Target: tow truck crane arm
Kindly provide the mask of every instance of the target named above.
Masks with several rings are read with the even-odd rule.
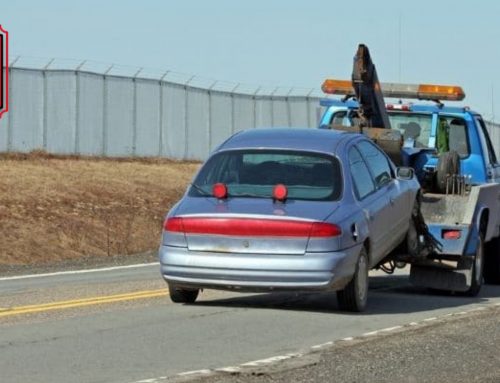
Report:
[[[352,83],[359,106],[358,112],[360,119],[359,124],[361,128],[366,127],[373,127],[391,129],[390,121],[389,120],[375,66],[372,62],[368,47],[363,44],[359,44],[356,54],[354,58],[352,77]]]

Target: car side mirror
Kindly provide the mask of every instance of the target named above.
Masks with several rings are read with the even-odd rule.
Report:
[[[414,171],[412,168],[408,167],[398,167],[396,171],[397,177],[398,179],[405,180],[411,180],[414,176]]]

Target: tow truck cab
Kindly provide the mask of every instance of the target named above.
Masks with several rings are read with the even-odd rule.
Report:
[[[391,104],[385,104],[390,127],[402,141],[400,160],[402,165],[412,167],[415,171],[423,190],[420,209],[427,229],[439,244],[427,257],[401,258],[411,264],[410,280],[414,285],[442,290],[457,291],[474,296],[479,292],[483,277],[487,283],[500,284],[500,165],[482,116],[466,107],[445,106],[441,103],[417,104],[398,102]],[[323,113],[318,127],[324,129],[348,128],[357,129],[360,125],[359,106],[358,101],[346,98],[342,99],[325,98],[321,102]],[[455,170],[466,179],[463,188],[455,191],[455,186],[448,188],[448,184],[455,185],[455,181],[445,172],[446,188],[435,195],[435,188],[441,171],[440,159],[455,151],[459,160]],[[341,90],[347,94],[352,94],[350,90]]]
[[[473,185],[478,185],[486,183],[500,183],[500,165],[483,119],[480,114],[473,111],[466,107],[454,107],[441,104],[405,104],[398,102],[393,104],[386,104],[387,111],[392,129],[396,129],[401,133],[403,140],[402,160],[403,165],[413,167],[416,171],[419,180],[423,185],[428,181],[429,175],[435,172],[438,162],[440,146],[440,124],[447,129],[447,151],[456,151],[460,158],[460,173],[470,176],[469,182]],[[319,127],[325,129],[340,126],[351,127],[357,125],[359,103],[354,100],[343,100],[327,98],[322,100],[320,104],[324,111],[321,118]]]

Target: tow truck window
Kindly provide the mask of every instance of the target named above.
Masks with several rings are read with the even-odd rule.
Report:
[[[431,134],[432,120],[432,114],[420,114],[404,112],[389,112],[389,118],[392,129],[396,129],[400,131],[403,137],[406,146],[421,148],[429,148],[429,139]]]
[[[489,159],[491,164],[497,164],[498,162],[494,148],[483,120],[481,118],[477,117],[476,116],[476,121],[479,125],[481,128],[485,141],[486,146],[488,153]]]
[[[448,132],[448,150],[457,152],[461,158],[468,157],[470,153],[468,140],[467,129],[466,121],[464,119],[451,116],[440,116],[440,120],[445,120]]]

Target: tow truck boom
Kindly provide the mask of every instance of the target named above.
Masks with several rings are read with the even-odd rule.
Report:
[[[360,119],[359,123],[360,127],[376,127],[380,128],[391,129],[389,118],[386,109],[382,93],[375,66],[372,62],[368,47],[363,44],[359,44],[356,54],[354,58],[352,77],[352,83],[356,97],[359,103],[359,108],[358,112]]]

